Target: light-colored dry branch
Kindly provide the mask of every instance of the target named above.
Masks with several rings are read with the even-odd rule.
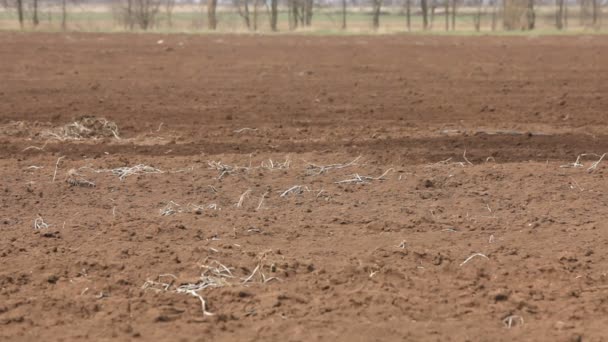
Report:
[[[593,162],[589,168],[587,168],[587,171],[590,172],[594,171],[605,157],[608,153],[605,153],[600,156],[600,155],[593,153],[584,153],[586,154],[581,154],[577,156],[575,162],[568,164],[562,165],[559,167],[564,168],[580,168],[584,167],[584,165],[581,161],[582,158],[591,156],[594,157],[599,157],[599,160]]]
[[[24,152],[32,149],[40,151],[43,151],[46,146],[47,146],[48,142],[48,139],[43,145],[42,147],[33,146],[29,146],[23,149],[22,152]]]
[[[250,189],[249,189],[243,193],[239,198],[239,201],[234,205],[238,208],[241,208],[246,197],[250,194],[252,190]]]
[[[260,168],[271,170],[280,169],[278,170],[285,169],[289,169],[290,165],[291,165],[291,161],[288,156],[287,156],[284,162],[280,162],[274,161],[271,159],[266,160],[261,162]]]
[[[266,192],[261,196],[258,206],[257,206],[256,210],[258,210],[262,209],[263,203],[265,198],[269,193],[268,191]]]
[[[280,197],[285,197],[292,193],[296,194],[300,194],[304,192],[305,191],[309,191],[311,190],[307,187],[299,185],[295,185],[281,193]]]
[[[76,169],[71,169],[67,172],[66,181],[67,183],[72,186],[89,187],[96,187],[95,183],[86,179],[80,174],[78,172]]]
[[[35,230],[48,229],[51,225],[44,222],[43,218],[40,215],[34,220],[34,224],[33,225]]]
[[[162,173],[165,171],[143,164],[139,164],[132,167],[123,167],[107,170],[104,171],[108,171],[117,176],[118,176],[120,180],[123,180],[127,177],[132,175],[143,174]]]
[[[160,210],[160,215],[163,216],[169,216],[182,211],[181,207],[182,206],[177,203],[173,201],[170,201],[166,206],[161,209]]]
[[[463,153],[463,158],[468,164],[472,166],[474,164],[472,163],[467,159],[466,154],[466,148]]]
[[[104,118],[99,118],[92,116],[83,116],[77,120],[61,127],[51,130],[42,132],[42,136],[44,136],[62,141],[69,140],[94,139],[108,137],[113,137],[120,140],[117,124]]]
[[[601,157],[588,168],[587,171],[591,172],[595,170],[604,158],[605,157],[607,153],[603,153]]]
[[[258,131],[258,129],[257,128],[253,128],[246,127],[232,131],[235,133],[241,133],[247,131]]]
[[[523,325],[524,323],[523,317],[522,317],[518,315],[511,315],[506,317],[502,320],[502,321],[506,328],[510,329],[512,327],[518,324],[519,324]]]
[[[312,175],[318,175],[326,172],[333,169],[340,169],[349,167],[358,164],[356,163],[360,160],[361,156],[358,156],[358,157],[351,161],[347,163],[339,164],[321,165],[317,165],[312,163],[308,163],[306,167],[308,173]]]
[[[390,172],[395,170],[392,168],[390,168],[387,170],[381,175],[377,177],[366,176],[362,176],[358,174],[355,174],[352,176],[353,178],[335,182],[335,184],[354,183],[366,183],[370,181],[379,180],[384,180],[384,177]]]
[[[55,181],[58,168],[60,161],[65,157],[63,156],[62,156],[58,158],[56,162],[55,168],[52,180],[53,183]]]
[[[474,253],[465,260],[459,265],[460,267],[464,265],[474,258],[477,257],[482,257],[489,260],[489,258],[485,255],[481,253]]]

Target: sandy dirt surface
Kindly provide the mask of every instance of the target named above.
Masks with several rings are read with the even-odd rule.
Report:
[[[43,34],[1,33],[0,47],[0,341],[142,340],[201,341],[605,341],[608,337],[608,201],[607,160],[600,159],[608,149],[608,38],[602,36],[558,37],[465,37],[371,36],[360,37]]]

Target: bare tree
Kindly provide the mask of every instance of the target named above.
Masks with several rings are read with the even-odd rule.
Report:
[[[451,27],[452,31],[456,30],[455,29],[456,21],[457,3],[457,0],[452,0],[452,7],[451,16],[452,14]]]
[[[423,27],[424,30],[427,30],[429,26],[428,17],[428,5],[427,0],[420,0],[421,10],[422,11]]]
[[[176,2],[176,0],[164,0],[164,4],[165,14],[167,18],[167,23],[170,28],[174,27],[173,26],[173,22],[172,18],[173,16],[173,12]]]
[[[23,0],[16,0],[16,6],[18,17],[19,24],[21,29],[23,30],[24,26],[24,17],[23,4]]]
[[[134,0],[135,7],[133,12],[134,18],[141,30],[146,30],[154,26],[156,22],[156,17],[159,12],[160,6],[160,0]]]
[[[411,31],[411,0],[405,0],[406,14],[406,23],[408,32]]]
[[[514,30],[518,29],[525,30],[532,30],[535,26],[535,15],[534,0],[503,0],[503,28],[506,30]]]
[[[435,13],[436,9],[436,1],[434,0],[430,0],[430,21],[430,29],[432,30],[434,26]]]
[[[449,0],[445,0],[444,3],[444,7],[445,25],[445,31],[449,31],[449,12],[450,4]]]
[[[477,8],[475,14],[474,12],[473,20],[474,28],[476,32],[479,32],[481,28],[481,22],[482,12],[483,0],[477,0]]]
[[[270,13],[270,24],[271,30],[276,32],[277,31],[278,11],[278,0],[271,0]]]
[[[496,30],[497,24],[498,3],[498,0],[492,0],[491,3],[492,8],[491,25],[491,30],[494,31]]]
[[[382,0],[372,0],[373,12],[373,20],[372,25],[375,31],[379,28],[380,21],[380,17],[382,4]]]
[[[217,0],[207,0],[207,7],[208,25],[208,29],[211,30],[216,30],[217,26],[217,18],[216,14],[217,6]]]
[[[234,4],[237,9],[238,14],[243,18],[246,27],[249,31],[251,28],[251,24],[249,6],[249,0],[233,0]]]
[[[341,28],[342,30],[346,30],[347,26],[347,0],[342,0],[342,24]]]
[[[562,30],[564,25],[563,26],[564,12],[564,0],[556,0],[556,8],[555,21],[556,27],[558,30]]]
[[[61,26],[63,31],[65,31],[67,28],[67,0],[61,0],[61,7],[62,13]]]
[[[33,0],[33,7],[32,22],[35,27],[39,25],[38,7],[38,0]]]

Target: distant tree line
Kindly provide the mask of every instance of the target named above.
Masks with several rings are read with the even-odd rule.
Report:
[[[314,13],[332,6],[339,15],[339,26],[343,29],[348,29],[348,19],[349,7],[365,8],[371,20],[371,28],[380,29],[384,5],[394,6],[398,1],[405,19],[403,28],[412,31],[412,16],[420,17],[422,30],[432,30],[437,23],[437,17],[443,15],[443,26],[446,31],[455,30],[458,11],[465,6],[472,20],[472,28],[477,31],[482,30],[482,18],[489,18],[491,30],[496,30],[500,27],[505,30],[534,30],[537,22],[537,4],[554,7],[555,29],[561,30],[568,27],[569,13],[567,0],[334,0],[330,3],[326,0],[311,0],[222,0],[221,4],[216,0],[201,0],[205,10],[206,24],[207,30],[216,30],[218,26],[218,6],[229,7],[237,13],[247,30],[258,31],[263,16],[272,31],[278,31],[279,13],[286,14],[288,30],[293,30],[312,26]],[[127,30],[146,30],[157,27],[160,15],[172,27],[173,13],[177,0],[113,0],[112,8],[115,19]],[[37,27],[40,22],[40,1],[60,8],[62,29],[68,29],[68,7],[82,0],[0,0],[0,4],[7,9],[14,9],[21,29],[31,22],[31,27]],[[575,0],[578,7],[578,25],[586,27],[599,28],[602,18],[602,8],[608,4],[608,0]]]

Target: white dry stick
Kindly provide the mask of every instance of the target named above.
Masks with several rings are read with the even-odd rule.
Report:
[[[334,169],[340,169],[352,166],[357,164],[357,163],[361,157],[362,156],[358,156],[358,157],[351,161],[347,163],[341,164],[319,165],[311,164],[313,163],[308,163],[307,167],[306,167],[309,171],[310,174],[317,175],[321,174],[329,170]]]
[[[171,215],[183,211],[178,207],[182,207],[179,204],[173,201],[170,201],[166,206],[161,209],[160,210],[160,215],[163,216],[169,216]]]
[[[472,166],[474,164],[472,163],[467,159],[466,154],[466,149],[465,149],[463,154],[463,158],[468,164]]]
[[[247,131],[256,131],[259,129],[255,128],[251,128],[246,127],[232,131],[235,133],[241,133]]]
[[[578,183],[574,178],[570,177],[570,178],[576,186],[576,188],[577,186],[582,193],[584,190]],[[571,186],[571,189],[575,189],[574,188],[571,184],[570,188]]]
[[[42,147],[33,146],[29,146],[23,149],[22,152],[29,151],[27,150],[34,149],[39,151],[43,151],[47,144],[48,144],[48,139],[43,145]]]
[[[580,162],[581,157],[586,156],[586,154],[580,154],[582,155],[578,155],[576,160],[574,163],[562,165],[561,164],[560,168],[574,168],[583,167],[583,164],[581,163]]]
[[[465,260],[459,265],[460,267],[467,263],[468,262],[472,259],[478,256],[489,260],[489,258],[485,255],[481,253],[474,253]]]
[[[43,218],[40,216],[38,216],[34,221],[34,228],[35,230],[46,229],[52,226],[44,222]]]
[[[351,179],[342,180],[342,181],[335,182],[335,184],[352,183],[367,183],[368,181],[379,180],[384,180],[384,178],[390,171],[394,171],[393,167],[388,169],[381,175],[377,177],[366,176],[362,176],[358,174],[354,174]]]
[[[251,280],[258,271],[260,267],[260,265],[258,264],[253,271],[247,278],[243,279],[243,284],[245,284]]]
[[[257,208],[256,209],[256,210],[260,210],[262,208],[265,197],[270,193],[268,191],[264,193],[261,197]]]
[[[494,235],[492,235],[494,234],[490,235],[488,242],[489,243],[493,243],[495,239]]]
[[[244,200],[251,192],[253,190],[249,189],[243,193],[240,197],[238,203],[236,203],[236,207],[238,208],[242,207]]]
[[[56,177],[57,172],[59,163],[64,157],[65,156],[62,156],[58,158],[56,162],[54,173],[53,175],[52,182],[54,182]]]
[[[280,196],[281,197],[285,197],[292,192],[298,194],[302,193],[302,186],[300,185],[295,185],[283,192]]]
[[[607,153],[604,153],[600,158],[600,159],[592,164],[587,170],[589,172],[591,172],[595,170],[598,166],[602,160],[603,160]]]
[[[523,325],[524,323],[523,317],[522,317],[518,315],[511,315],[506,317],[502,320],[502,321],[506,328],[510,329],[513,326],[517,324],[519,324]],[[519,323],[515,323],[518,322],[519,320]]]

